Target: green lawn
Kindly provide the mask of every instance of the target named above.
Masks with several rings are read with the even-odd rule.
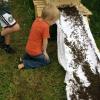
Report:
[[[56,41],[50,41],[48,48],[49,48],[48,50],[52,63],[49,65],[41,68],[35,69],[23,70],[19,71],[17,68],[19,57],[23,55],[26,42],[27,38],[32,22],[34,18],[34,11],[31,4],[31,6],[30,7],[30,2],[27,0],[11,0],[11,5],[13,9],[13,13],[18,22],[21,26],[21,28],[22,28],[20,33],[17,33],[12,36],[12,43],[13,47],[17,50],[17,53],[12,55],[7,54],[2,50],[0,48],[0,100],[66,100],[65,87],[64,80],[65,72],[61,66],[59,64],[57,58],[57,52]],[[100,34],[98,34],[94,36],[96,40],[98,46],[100,49]],[[100,25],[100,21],[96,23]],[[95,29],[93,28],[92,28],[94,32]],[[99,27],[98,30],[95,32],[99,31]],[[99,16],[98,19],[99,21]]]
[[[0,56],[1,54],[0,61],[0,100],[66,100],[65,97],[65,86],[63,82],[64,80],[64,73],[65,73],[61,66],[58,63],[56,55],[56,46],[52,41],[49,46],[53,49],[49,51],[49,54],[53,54],[49,57],[51,57],[52,63],[49,65],[45,67],[36,69],[24,70],[19,71],[17,68],[18,60],[19,56],[21,55],[20,53],[22,52],[23,54],[23,50],[19,49],[16,50],[20,51],[20,52],[16,52],[18,53],[14,55],[7,55],[2,51],[0,49]]]

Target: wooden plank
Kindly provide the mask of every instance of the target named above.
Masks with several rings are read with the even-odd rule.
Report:
[[[41,4],[45,4],[44,0],[33,0],[33,3],[37,5]]]
[[[42,4],[43,5],[44,4],[45,6],[44,2],[36,1],[34,1],[34,4],[37,5],[41,5]]]
[[[45,5],[45,1],[43,0],[33,0],[33,2],[35,6],[35,17],[40,16],[41,16],[41,14],[42,10]]]
[[[37,5],[39,6],[35,6],[35,17],[40,17],[42,12],[42,10],[44,6],[45,5]]]
[[[86,8],[83,4],[81,4],[78,6],[78,10],[79,10],[81,14],[89,16],[90,15],[92,15],[92,12]]]
[[[79,3],[81,1],[79,0],[45,0],[46,3],[53,3],[57,4],[55,3],[62,4],[68,4],[75,3]]]

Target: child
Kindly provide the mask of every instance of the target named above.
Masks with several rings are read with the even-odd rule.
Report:
[[[60,7],[61,13],[60,19],[61,20],[57,21],[58,35],[57,33],[58,55],[59,63],[63,66],[66,72],[65,81],[66,85],[67,100],[100,100],[97,98],[100,98],[100,53],[96,45],[89,27],[88,21],[86,16],[84,16],[81,14],[80,13],[76,6],[65,5],[65,6]]]
[[[8,0],[0,0],[0,22],[2,29],[2,31],[0,33],[0,47],[6,51],[6,53],[11,53],[9,54],[14,53],[15,53],[15,51],[10,45],[10,34],[14,32],[16,32],[20,30],[19,24],[18,24],[11,14],[10,8],[9,7]]]
[[[59,16],[59,10],[52,4],[48,4],[43,8],[42,12],[41,17],[38,18],[33,22],[32,26],[29,36],[26,46],[26,53],[23,58],[22,61],[24,62],[18,65],[18,69],[27,68],[33,68],[42,66],[46,65],[50,63],[50,60],[47,52],[48,38],[50,38],[49,31],[49,26],[55,23],[56,19],[57,20]]]

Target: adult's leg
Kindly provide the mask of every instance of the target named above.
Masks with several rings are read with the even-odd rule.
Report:
[[[6,45],[10,45],[11,40],[11,36],[12,35],[8,34],[4,36],[5,38],[5,43]]]
[[[1,36],[7,36],[8,34],[16,32],[20,30],[20,27],[18,23],[17,23],[12,26],[5,28],[1,31]]]
[[[3,45],[0,47],[6,51],[6,53],[11,53],[9,54],[14,53],[15,53],[15,50],[10,46],[11,38],[10,34],[11,35],[10,33],[12,33],[16,32],[20,30],[20,27],[18,23],[13,24],[15,25],[5,28],[3,28],[1,32],[1,36],[3,37],[4,35],[5,40]]]
[[[11,34],[20,30],[20,27],[18,23],[16,23],[16,21],[11,14],[8,13],[4,11],[4,13],[2,13],[1,17],[0,15],[0,21],[1,25],[3,28],[0,34],[0,38],[2,38],[0,40],[2,40],[1,43],[4,42],[4,45],[2,47],[1,45],[2,49],[3,49],[8,53],[15,53],[15,51],[10,45],[10,36]],[[4,41],[4,40],[5,40],[6,41]]]

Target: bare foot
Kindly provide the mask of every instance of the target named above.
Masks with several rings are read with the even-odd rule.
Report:
[[[18,65],[18,69],[20,70],[24,68],[24,64],[23,63]]]

